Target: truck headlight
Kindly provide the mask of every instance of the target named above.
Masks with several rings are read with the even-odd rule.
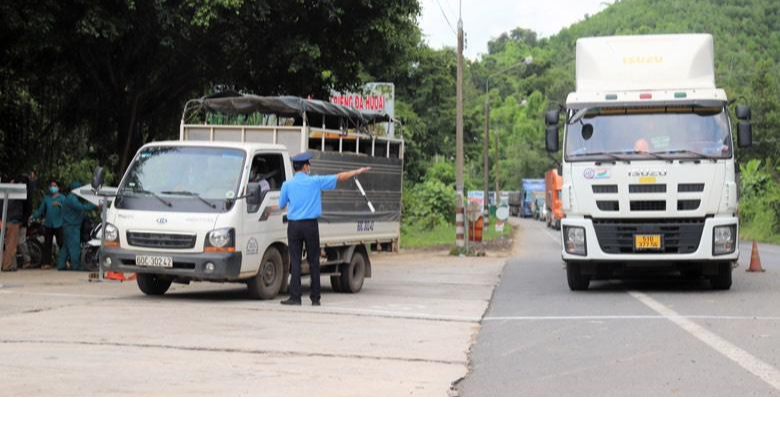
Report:
[[[235,232],[233,228],[225,228],[211,231],[207,234],[205,245],[205,252],[235,252]]]
[[[713,228],[713,255],[719,255],[730,254],[734,252],[736,248],[736,225],[728,225],[726,226],[718,226]]]
[[[105,230],[103,234],[104,240],[104,246],[110,246],[114,247],[119,245],[119,232],[118,228],[113,225],[109,223],[106,223]]]
[[[576,227],[566,226],[563,230],[563,236],[564,234],[566,252],[575,255],[587,255],[586,238],[585,228],[581,227]]]

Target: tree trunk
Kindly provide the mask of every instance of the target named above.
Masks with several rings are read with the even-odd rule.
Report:
[[[132,153],[134,153],[137,146],[137,131],[139,103],[139,96],[135,95],[132,99],[126,124],[124,130],[120,129],[118,137],[119,148],[121,152],[120,157],[119,175],[123,175],[129,165],[129,161]],[[120,127],[124,124],[121,119],[119,122]]]

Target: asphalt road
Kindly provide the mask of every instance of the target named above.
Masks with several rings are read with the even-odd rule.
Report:
[[[767,272],[758,274],[744,272],[750,261],[750,244],[741,245],[740,266],[735,270],[734,287],[728,292],[712,292],[705,281],[684,281],[679,278],[658,276],[594,283],[588,292],[570,292],[561,260],[559,236],[539,222],[520,221],[522,230],[520,254],[507,263],[472,350],[469,375],[456,386],[460,395],[473,396],[780,396],[780,251],[780,247],[761,245],[761,259]]]

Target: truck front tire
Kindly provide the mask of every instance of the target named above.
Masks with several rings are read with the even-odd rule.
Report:
[[[590,282],[590,278],[586,275],[582,273],[582,265],[575,262],[566,262],[567,279],[569,287],[571,291],[583,291],[588,289]]]
[[[729,290],[732,285],[732,267],[730,262],[726,262],[718,265],[716,269],[716,273],[710,277],[710,281],[712,289],[717,290]]]
[[[255,299],[268,300],[275,298],[281,290],[287,273],[284,267],[283,258],[278,249],[272,246],[268,248],[263,257],[257,275],[247,282],[247,287],[249,296]]]
[[[137,284],[139,288],[144,294],[154,296],[160,296],[165,294],[171,286],[172,280],[158,275],[151,274],[139,273],[137,276]]]

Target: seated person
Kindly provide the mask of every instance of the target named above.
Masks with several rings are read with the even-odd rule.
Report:
[[[635,152],[644,153],[649,153],[650,151],[650,144],[647,140],[643,138],[639,138],[635,143],[634,146],[634,150]]]

